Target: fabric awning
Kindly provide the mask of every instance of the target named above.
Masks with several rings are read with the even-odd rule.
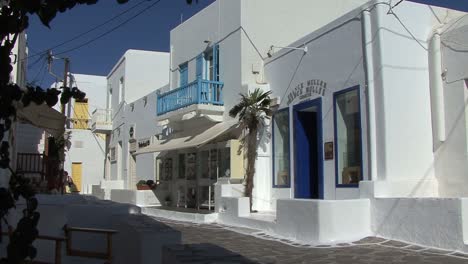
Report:
[[[17,117],[22,121],[43,129],[55,137],[59,137],[63,135],[65,131],[65,125],[66,117],[62,114],[54,109],[51,108],[45,104],[39,105],[34,104],[36,103],[30,103],[26,108],[21,105],[17,107]]]
[[[195,130],[191,131],[186,131],[183,133],[179,133],[166,140],[159,141],[145,148],[143,148],[137,151],[136,154],[141,154],[181,149],[199,147],[206,144],[220,136],[238,127],[237,120],[233,120],[219,123],[201,131],[197,132]]]

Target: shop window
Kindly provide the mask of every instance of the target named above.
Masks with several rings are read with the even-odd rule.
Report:
[[[360,180],[362,180],[362,149],[360,108],[359,87],[354,87],[352,88],[337,92],[334,95],[334,114],[335,136],[336,153],[335,158],[337,185],[353,187],[357,187]]]
[[[206,179],[210,178],[209,177],[209,151],[207,150],[201,152],[200,163],[201,174],[201,178]]]
[[[178,165],[178,178],[181,179],[185,179],[185,172],[186,168],[185,159],[185,154],[179,154]]]
[[[219,169],[218,176],[219,177],[230,177],[230,149],[228,148],[223,148],[218,151],[218,162],[219,166],[218,171]]]
[[[163,170],[163,163],[162,159],[158,158],[156,158],[155,161],[155,173],[154,178],[156,183],[157,182],[161,181],[163,177],[162,178]]]
[[[290,148],[289,117],[289,107],[278,111],[273,118],[273,174],[273,187],[290,187]]]
[[[160,180],[164,181],[168,181],[172,180],[172,172],[173,168],[172,163],[172,159],[170,158],[166,158],[163,163],[162,170],[161,178]]]
[[[186,172],[186,176],[187,180],[196,180],[197,177],[196,172],[196,153],[188,153],[187,156]]]

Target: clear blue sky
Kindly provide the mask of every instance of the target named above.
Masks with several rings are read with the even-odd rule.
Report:
[[[111,33],[92,43],[81,48],[63,55],[69,57],[71,61],[71,71],[77,73],[103,75],[107,75],[112,67],[127,49],[137,49],[163,51],[169,51],[169,32],[180,23],[182,14],[183,21],[187,19],[214,1],[215,0],[199,0],[198,4],[187,5],[185,0],[161,0],[160,2],[143,14]],[[88,30],[142,1],[143,0],[131,0],[126,4],[120,5],[114,0],[100,0],[97,4],[90,6],[79,6],[62,14],[58,14],[51,24],[51,29],[45,28],[36,17],[31,17],[28,33],[28,43],[30,55],[45,50]],[[75,47],[95,37],[117,25],[146,7],[157,1],[153,0],[144,3],[106,26],[95,31],[68,44],[53,50],[56,53]],[[37,56],[29,59],[28,81],[35,81],[45,87],[49,86],[54,80],[47,72],[45,58]],[[468,12],[468,0],[411,0],[417,2],[443,6]],[[63,75],[63,65],[61,61],[55,61],[54,72]],[[285,0],[270,0],[274,1],[287,1]],[[397,0],[392,0],[395,4]]]

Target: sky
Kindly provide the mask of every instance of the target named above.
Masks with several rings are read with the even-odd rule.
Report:
[[[169,51],[169,38],[170,30],[189,18],[213,2],[215,0],[199,0],[197,4],[188,5],[185,0],[162,0],[151,8],[146,8],[158,1],[154,0],[131,0],[127,3],[120,5],[114,0],[100,0],[96,5],[80,5],[64,13],[59,13],[50,25],[50,29],[44,26],[35,15],[30,17],[30,25],[27,31],[29,55],[33,55],[46,50],[89,30],[137,4],[137,7],[105,26],[65,45],[51,50],[55,54],[76,47],[98,36],[128,19],[142,10],[147,10],[134,19],[107,35],[88,45],[76,50],[58,56],[70,57],[70,70],[75,73],[99,75],[107,76],[114,65],[128,49],[135,49],[159,51]],[[28,82],[42,83],[41,87],[49,87],[51,83],[55,81],[53,76],[47,73],[45,56],[36,56],[28,58]],[[63,60],[56,60],[53,64],[53,73],[63,77]]]
[[[215,0],[199,0],[197,4],[188,5],[185,0],[131,0],[127,3],[122,5],[117,4],[115,0],[100,0],[97,4],[89,6],[81,5],[58,15],[50,24],[50,29],[46,27],[34,16],[30,17],[30,25],[27,31],[29,52],[30,56],[44,51],[73,38],[99,25],[126,10],[132,9],[125,14],[102,27],[62,46],[51,49],[54,54],[69,50],[84,44],[118,25],[131,17],[144,10],[142,14],[110,33],[89,44],[58,56],[70,58],[70,68],[72,73],[89,74],[107,76],[113,66],[127,49],[137,49],[169,52],[169,34],[172,29],[210,4]],[[28,61],[28,81],[44,87],[49,87],[55,80],[47,71],[47,64],[45,56],[31,56]],[[411,0],[416,2],[452,8],[468,12],[468,0]],[[53,64],[53,72],[60,76],[63,76],[63,60],[56,60]],[[395,4],[398,0],[392,0]]]

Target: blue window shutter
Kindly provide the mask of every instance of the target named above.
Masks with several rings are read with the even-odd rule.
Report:
[[[197,56],[196,61],[196,77],[197,79],[201,79],[202,78],[203,70],[203,54],[201,54]]]
[[[219,75],[219,46],[217,43],[213,48],[213,60],[214,66],[213,64],[214,72],[214,77],[215,81],[219,81],[220,80]]]
[[[188,84],[188,63],[184,63],[179,66],[180,80],[180,86],[184,86]]]

